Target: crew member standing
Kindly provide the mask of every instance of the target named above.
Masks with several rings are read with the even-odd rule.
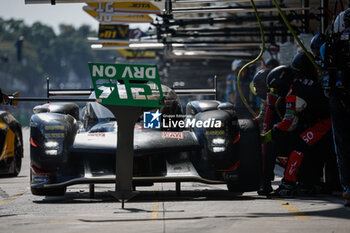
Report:
[[[325,106],[327,102],[321,87],[313,77],[303,76],[299,75],[292,69],[285,66],[279,66],[270,72],[267,78],[267,82],[270,92],[274,93],[279,96],[285,97],[285,104],[286,110],[281,122],[273,126],[272,130],[263,135],[263,143],[272,140],[283,143],[288,143],[290,153],[288,161],[281,184],[278,189],[274,191],[273,195],[278,196],[293,196],[296,191],[297,174],[305,153],[309,147],[314,145],[322,140],[325,135],[331,130],[331,121],[328,110]]]
[[[329,97],[329,105],[332,121],[333,133],[336,152],[338,163],[340,182],[343,188],[343,193],[342,195],[345,200],[344,206],[350,206],[350,132],[350,77],[350,8],[345,11],[340,13],[332,26],[332,31],[328,36],[325,44],[321,48],[321,54],[324,60],[325,75],[324,76],[324,87],[328,93]]]

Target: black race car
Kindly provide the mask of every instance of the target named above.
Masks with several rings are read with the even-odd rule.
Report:
[[[234,192],[254,191],[258,189],[262,171],[260,141],[258,127],[254,120],[244,119],[238,119],[232,105],[214,100],[199,100],[189,102],[186,107],[186,114],[182,113],[179,99],[175,92],[168,88],[164,95],[166,100],[165,105],[159,110],[163,115],[163,127],[159,129],[146,129],[143,124],[145,119],[141,116],[134,129],[134,146],[133,187],[151,185],[155,182],[201,182],[211,184],[227,184],[228,190]],[[105,107],[95,102],[88,102],[81,112],[81,121],[79,115],[79,106],[74,103],[52,103],[36,106],[30,122],[31,192],[35,195],[64,195],[67,186],[78,184],[115,183],[116,175],[115,167],[118,125],[113,114]],[[192,123],[199,121],[206,122],[211,126],[220,121],[216,127],[201,127],[204,125]],[[178,123],[171,123],[174,127],[164,127],[170,120]],[[174,117],[169,119],[165,117]]]
[[[7,175],[16,176],[20,173],[22,161],[23,153],[23,148],[22,129],[21,124],[8,112],[0,110],[0,175]]]

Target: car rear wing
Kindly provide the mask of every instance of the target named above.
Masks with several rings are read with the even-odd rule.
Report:
[[[85,98],[94,93],[94,88],[82,89],[49,89],[49,79],[47,79],[47,93],[46,97],[19,97],[15,95],[9,96],[9,100],[13,103],[20,102],[75,102],[94,102],[97,100],[94,98]],[[204,95],[215,96],[215,99],[217,99],[217,80],[216,75],[213,80],[214,87],[211,89],[197,89],[177,88],[173,89],[178,96],[185,96]]]
[[[84,97],[89,96],[94,92],[94,88],[82,89],[63,89],[65,90],[59,89],[50,89],[48,84],[47,93],[47,98],[54,97],[73,97],[71,96],[78,97]],[[200,95],[204,95],[217,96],[217,80],[216,75],[213,80],[214,86],[213,88],[204,89],[176,88],[173,89],[178,96],[187,96]]]
[[[47,96],[45,97],[17,97],[19,96],[17,93],[9,96],[10,104],[17,106],[18,102],[95,102],[96,100],[97,99],[89,98],[83,98],[89,96],[93,91],[93,89],[80,90],[76,89],[77,90],[70,89],[62,90],[50,89],[49,86],[49,79],[47,79]]]
[[[48,98],[53,97],[73,97],[71,96],[78,97],[90,96],[94,91],[95,90],[91,88],[89,89],[63,89],[65,90],[59,89],[51,89],[47,88],[47,96]],[[173,89],[178,96],[187,96],[200,95],[204,95],[215,96],[215,99],[217,99],[217,78],[216,75],[213,79],[213,83],[214,85],[212,89],[197,89],[179,88],[175,88]]]

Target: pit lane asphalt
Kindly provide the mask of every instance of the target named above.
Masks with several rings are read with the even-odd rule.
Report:
[[[114,185],[96,185],[96,195],[94,199],[89,198],[87,185],[70,186],[65,197],[46,197],[34,196],[30,193],[29,184],[29,130],[24,128],[25,156],[21,173],[16,178],[4,177],[0,178],[0,233],[15,232],[35,233],[39,232],[64,233],[82,232],[86,233],[107,232],[150,232],[154,233],[177,232],[265,232],[318,232],[350,232],[350,209],[343,207],[343,202],[339,195],[326,196],[326,195],[305,198],[285,199],[268,199],[259,196],[254,192],[245,193],[241,196],[235,196],[227,192],[225,185],[207,185],[196,183],[183,183],[181,196],[177,196],[175,190],[175,184],[169,183],[157,184],[152,187],[137,188],[140,194],[125,205],[125,209],[121,209],[121,204],[112,198],[108,191],[113,189]]]

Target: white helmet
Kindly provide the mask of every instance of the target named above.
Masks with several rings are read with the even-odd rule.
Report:
[[[238,59],[237,59],[233,61],[232,64],[232,70],[234,73],[237,69],[242,67],[241,63],[242,64],[243,63],[242,60]]]

